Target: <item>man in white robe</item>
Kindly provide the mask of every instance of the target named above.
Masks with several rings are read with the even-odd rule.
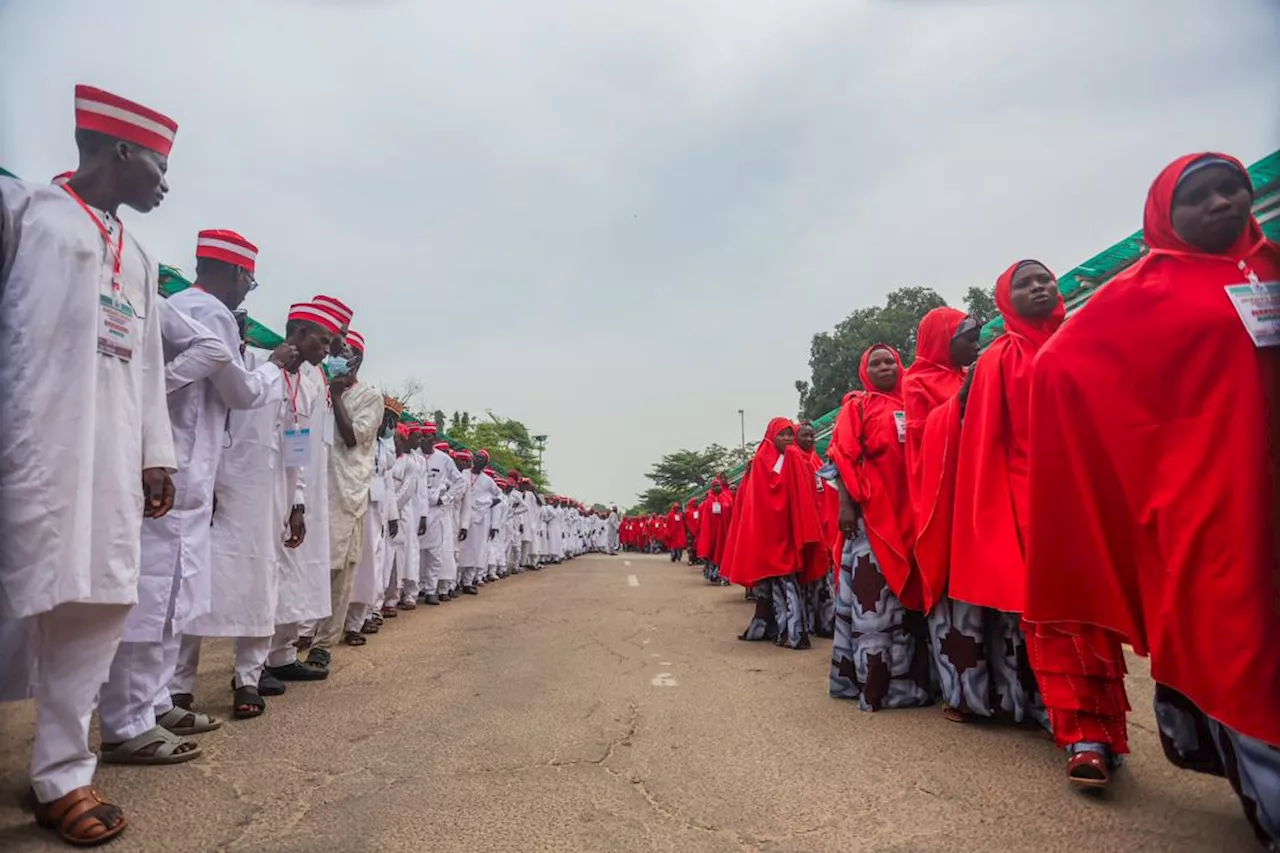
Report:
[[[617,506],[612,508],[607,520],[608,534],[608,553],[611,555],[616,555],[620,547],[620,531],[621,521]]]
[[[391,546],[387,534],[388,520],[399,516],[391,474],[395,459],[394,441],[392,436],[402,408],[397,401],[384,396],[384,411],[381,431],[375,445],[373,476],[369,487],[369,507],[365,519],[365,528],[360,560],[355,567],[351,599],[347,615],[346,630],[373,634],[382,620],[381,609],[389,574],[387,566]]]
[[[144,764],[173,763],[195,757],[196,750],[177,751],[171,734],[184,735],[213,730],[220,724],[208,715],[192,711],[190,691],[182,691],[176,706],[170,692],[185,627],[210,609],[210,534],[215,480],[231,409],[252,409],[281,394],[281,366],[296,360],[295,347],[283,343],[257,371],[246,370],[240,351],[240,332],[234,314],[253,287],[257,247],[234,231],[201,231],[197,239],[197,277],[193,286],[169,298],[167,305],[213,332],[230,356],[229,362],[210,362],[201,376],[192,370],[193,381],[167,395],[177,459],[174,509],[162,519],[147,520],[142,524],[139,600],[131,612],[100,701],[103,760],[110,763]],[[198,636],[187,641],[199,645]]]
[[[368,642],[359,631],[344,631],[356,566],[360,558],[363,543],[364,517],[368,509],[370,484],[373,478],[375,446],[384,411],[382,394],[367,383],[360,382],[358,376],[365,357],[365,341],[359,333],[347,330],[345,347],[340,358],[345,360],[345,368],[332,377],[329,384],[337,439],[330,453],[328,476],[330,483],[330,580],[331,600],[330,615],[317,622],[314,642],[306,660],[311,666],[328,667],[331,661],[331,651],[340,639],[348,646],[360,646]]]
[[[333,417],[327,382],[319,366],[334,337],[340,337],[345,320],[328,306],[314,301],[292,305],[286,325],[286,341],[297,341],[301,357],[296,374],[286,375],[286,403],[293,432],[285,456],[305,469],[303,496],[306,532],[300,544],[287,555],[277,601],[276,626],[264,671],[280,681],[313,681],[326,679],[329,670],[297,660],[297,644],[304,625],[329,616],[331,609],[331,586],[329,572],[329,495],[328,456],[333,433]],[[316,352],[321,342],[326,352]]]
[[[413,452],[415,441],[415,424],[402,424],[397,429],[396,442],[397,458],[392,467],[392,478],[396,492],[396,500],[399,513],[397,529],[391,540],[395,550],[392,582],[388,589],[384,615],[392,616],[391,608],[397,611],[414,609],[419,579],[419,557],[416,542],[416,528],[419,522],[417,503],[419,471]]]
[[[433,424],[424,424],[423,457],[426,486],[425,492],[427,531],[422,540],[421,556],[423,597],[426,604],[434,606],[440,603],[442,594],[447,595],[446,583],[456,578],[456,562],[453,557],[453,534],[451,496],[460,479],[456,466],[447,453],[447,445],[435,441],[437,427]]]
[[[464,476],[467,484],[467,495],[462,512],[460,561],[460,581],[462,593],[472,595],[478,594],[477,582],[486,569],[489,544],[497,535],[495,508],[500,501],[501,493],[493,479],[485,470],[490,459],[486,451],[476,451],[471,471]]]
[[[91,786],[97,759],[88,747],[89,721],[138,592],[141,520],[165,516],[174,503],[171,475],[177,463],[165,400],[165,377],[158,305],[158,265],[116,215],[121,204],[145,213],[159,204],[168,188],[163,177],[177,124],[156,112],[92,87],[76,86],[76,141],[80,157],[78,172],[63,187],[39,186],[0,176],[0,400],[0,544],[0,620],[32,620],[3,634],[32,642],[4,647],[3,698],[25,697],[33,684],[37,718],[30,773],[36,818],[73,843],[101,843],[121,833],[128,824],[118,808],[101,800]]]
[[[447,596],[451,601],[459,596],[459,582],[461,574],[461,559],[467,510],[470,500],[470,474],[474,459],[470,451],[464,449],[457,453],[454,460],[458,480],[452,510],[454,564],[456,570],[453,579],[447,579],[442,572],[442,585],[447,588]],[[445,601],[445,593],[440,593],[441,600]]]
[[[419,482],[417,498],[419,509],[419,571],[420,579],[418,597],[427,603],[431,603],[429,596],[436,591],[442,566],[443,536],[442,512],[440,493],[443,483],[440,476],[441,456],[436,449],[437,425],[431,422],[423,422],[418,431],[418,445],[414,456],[419,472]]]

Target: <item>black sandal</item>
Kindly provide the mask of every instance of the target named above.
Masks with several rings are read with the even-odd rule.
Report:
[[[266,703],[256,687],[246,685],[235,689],[233,695],[233,717],[237,719],[249,719],[261,716],[266,711]]]
[[[367,639],[360,632],[352,631],[347,631],[344,635],[343,641],[346,645],[353,646],[362,646],[367,643]]]

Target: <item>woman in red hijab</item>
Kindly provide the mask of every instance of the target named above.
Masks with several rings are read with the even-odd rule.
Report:
[[[810,464],[813,470],[816,495],[822,528],[822,539],[829,555],[835,552],[839,535],[838,521],[839,501],[835,489],[819,475],[825,464],[816,451],[817,433],[811,422],[805,421],[796,425],[795,446]],[[803,591],[808,605],[807,612],[810,618],[808,629],[812,635],[825,638],[833,637],[835,616],[834,599],[834,579],[831,567]]]
[[[1039,261],[1022,260],[1009,267],[996,281],[995,301],[1005,323],[1005,333],[995,340],[976,363],[962,396],[963,425],[959,432],[949,556],[948,595],[954,601],[982,609],[987,627],[984,646],[994,715],[1017,722],[1033,720],[1048,728],[1049,722],[1034,678],[1028,675],[1027,643],[1019,621],[1025,603],[1026,571],[1024,554],[1028,517],[1028,442],[1032,365],[1036,354],[1063,322],[1066,312],[1053,274]],[[1069,643],[1063,652],[1074,655]]]
[[[931,705],[929,657],[922,602],[910,547],[913,515],[908,495],[904,446],[906,434],[901,388],[904,370],[897,350],[880,343],[863,352],[859,372],[863,388],[845,396],[827,453],[837,472],[834,484],[838,495],[841,561],[836,592],[836,616],[829,689],[831,697],[857,700],[863,711]]]
[[[959,394],[965,380],[965,368],[977,358],[979,324],[956,309],[942,307],[928,312],[918,328],[916,360],[904,375],[905,447],[908,483],[914,509],[912,550],[917,566],[918,585],[911,589],[928,618],[931,650],[944,701],[943,712],[950,720],[962,722],[973,716],[986,717],[992,715],[990,669],[983,650],[988,632],[984,610],[948,598],[947,586],[950,563],[951,520],[960,424]]]
[[[731,503],[728,492],[724,490],[722,480],[713,478],[710,490],[700,506],[699,530],[697,542],[697,551],[699,558],[705,562],[704,577],[711,584],[729,585],[721,579],[720,569],[727,543],[731,517]]]
[[[689,565],[695,565],[697,561],[696,550],[696,544],[698,532],[698,524],[700,516],[699,503],[697,498],[690,498],[685,508],[684,518],[687,534],[686,542],[689,555]]]
[[[671,563],[678,562],[682,559],[686,535],[683,513],[680,504],[677,502],[672,504],[665,518],[665,528],[664,545],[670,552]]]
[[[755,589],[756,613],[740,640],[770,640],[792,649],[810,648],[802,586],[819,579],[829,566],[829,556],[823,542],[812,467],[794,444],[795,428],[787,418],[773,418],[740,484],[731,534],[724,558],[723,576],[732,583]]]
[[[1253,189],[1242,164],[1221,154],[1183,156],[1161,172],[1148,193],[1143,234],[1150,251],[1134,267],[1108,284],[1042,348],[1036,360],[1031,395],[1027,620],[1036,630],[1065,634],[1092,654],[1080,661],[1076,674],[1115,681],[1123,641],[1151,659],[1158,722],[1166,756],[1177,765],[1227,776],[1263,843],[1280,841],[1280,523],[1280,359],[1275,314],[1280,248],[1264,238],[1250,211]],[[1045,689],[1059,740],[1074,720],[1094,716],[1106,722],[1109,710],[1055,701]],[[1271,314],[1248,326],[1241,318],[1269,305]],[[1100,628],[1110,642],[1106,647],[1080,625]]]

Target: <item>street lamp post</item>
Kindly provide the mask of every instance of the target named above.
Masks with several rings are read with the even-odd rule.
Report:
[[[745,414],[744,409],[739,409],[738,412],[740,418],[742,459],[745,464],[746,458],[745,422]]]
[[[544,435],[537,435],[532,438],[536,442],[539,453],[539,473],[545,478],[545,471],[543,467],[543,454],[548,436]]]

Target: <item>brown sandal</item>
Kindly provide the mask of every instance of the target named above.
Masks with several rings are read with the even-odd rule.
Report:
[[[1066,773],[1070,783],[1077,786],[1084,787],[1098,788],[1107,786],[1111,779],[1110,769],[1105,756],[1096,751],[1087,750],[1075,753],[1068,761]]]
[[[40,803],[32,796],[33,808],[37,824],[44,828],[55,830],[64,842],[73,846],[87,847],[105,843],[120,835],[128,824],[119,807],[104,800],[92,786],[82,786],[49,803]]]
[[[344,635],[343,641],[346,645],[353,646],[362,646],[367,643],[367,639],[360,632],[354,631],[346,631]]]

